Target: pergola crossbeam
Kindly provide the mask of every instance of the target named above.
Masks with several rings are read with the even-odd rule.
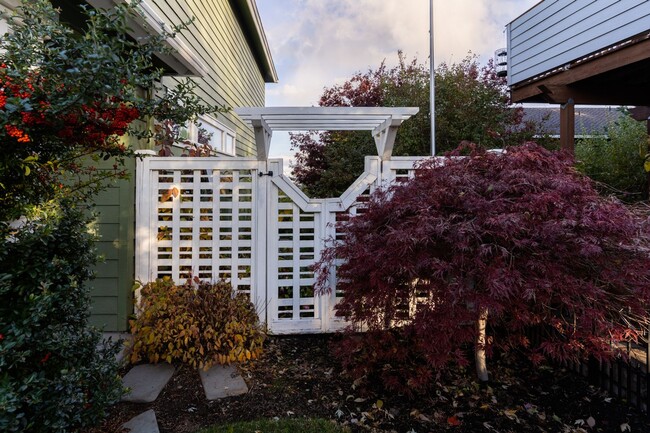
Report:
[[[244,107],[233,110],[254,129],[259,161],[268,159],[272,131],[324,131],[365,130],[370,131],[375,139],[378,154],[383,161],[391,158],[392,152],[397,131],[402,122],[418,112],[418,107]]]

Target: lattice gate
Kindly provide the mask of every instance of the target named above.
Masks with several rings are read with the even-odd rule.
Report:
[[[247,293],[271,333],[293,333],[326,332],[341,328],[345,324],[334,315],[334,306],[341,293],[336,290],[335,275],[331,273],[331,295],[318,297],[314,292],[315,277],[312,267],[319,258],[327,240],[337,237],[335,222],[361,212],[366,199],[378,185],[412,175],[415,158],[399,158],[383,163],[376,157],[367,157],[365,172],[339,199],[308,199],[283,173],[283,160],[260,161],[244,158],[169,158],[149,157],[138,162],[136,217],[136,278],[143,283],[168,276],[178,283],[196,277],[202,280],[228,279],[235,290]]]

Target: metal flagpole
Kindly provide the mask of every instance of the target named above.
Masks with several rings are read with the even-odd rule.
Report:
[[[434,48],[434,14],[433,10],[434,4],[434,0],[430,0],[430,108],[431,130],[431,156],[435,156],[435,81]]]

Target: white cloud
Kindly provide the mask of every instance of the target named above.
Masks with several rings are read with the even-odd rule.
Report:
[[[384,58],[389,66],[397,62],[397,51],[402,49],[409,60],[416,55],[421,63],[428,63],[429,47],[429,0],[257,0],[258,6],[279,76],[280,83],[267,85],[267,105],[317,105],[324,88],[344,81],[355,72],[376,68]],[[471,51],[484,62],[492,56],[495,50],[505,45],[504,26],[538,1],[536,0],[434,0],[435,64],[443,61],[449,63],[460,61]],[[288,152],[288,141],[273,142],[272,156]]]

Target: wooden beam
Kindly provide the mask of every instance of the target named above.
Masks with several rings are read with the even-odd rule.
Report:
[[[569,99],[566,104],[561,105],[560,114],[560,139],[561,149],[573,154],[575,153],[575,105],[573,100]]]
[[[629,109],[631,115],[635,120],[640,121],[649,120],[650,118],[650,107],[646,106],[638,106]],[[650,130],[649,133],[650,135]]]
[[[597,56],[592,59],[584,61],[577,61],[571,65],[566,69],[553,72],[546,77],[536,80],[532,80],[522,83],[516,83],[511,86],[511,99],[513,103],[525,101],[540,95],[544,92],[540,87],[543,86],[549,88],[556,86],[566,86],[576,82],[602,74],[650,58],[650,37],[635,43],[624,47],[601,56]]]
[[[578,86],[545,84],[541,84],[537,86],[541,92],[539,98],[544,102],[552,104],[564,104],[571,98],[575,104],[601,104],[605,103],[609,105],[642,105],[648,101],[648,95],[636,88],[624,88],[618,87],[615,89],[608,88],[582,85]]]

